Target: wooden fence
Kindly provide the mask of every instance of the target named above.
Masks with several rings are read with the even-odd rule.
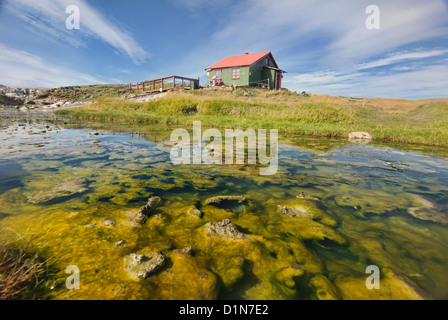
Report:
[[[199,89],[199,77],[196,79],[189,78],[177,76],[168,77],[138,82],[128,84],[128,90],[132,91],[136,90],[138,92],[145,93],[149,93],[158,91],[161,92],[176,89]]]

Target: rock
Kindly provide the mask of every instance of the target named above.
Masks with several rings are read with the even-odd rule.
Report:
[[[284,206],[278,205],[277,207],[280,212],[285,215],[289,217],[295,218],[296,217],[307,217],[309,216],[309,212],[299,207],[297,208],[292,208]]]
[[[334,283],[338,290],[341,294],[341,298],[345,300],[432,300],[431,296],[420,288],[414,282],[403,275],[389,268],[382,268],[381,271],[380,286],[380,290],[370,290],[366,289],[366,277],[346,277],[341,275],[335,279]]]
[[[105,218],[102,222],[102,224],[103,226],[114,227],[116,226],[116,221],[111,218]]]
[[[155,298],[162,300],[181,300],[185,299],[198,300],[214,300],[218,299],[220,284],[220,280],[214,273],[209,270],[196,258],[179,250],[175,250],[170,253],[170,267],[162,270],[158,276],[157,285],[160,289],[156,294]]]
[[[181,250],[181,253],[186,254],[192,255],[194,254],[194,250],[193,247],[189,246],[190,247],[186,247]]]
[[[349,140],[372,140],[372,137],[370,133],[366,132],[353,132],[349,134]]]
[[[166,258],[164,255],[158,252],[149,252],[151,253],[141,254],[133,253],[129,255],[124,258],[124,265],[125,269],[130,275],[136,279],[146,279],[150,275],[158,271],[165,264]]]
[[[236,201],[239,203],[246,201],[246,198],[243,196],[217,196],[213,197],[206,199],[205,203],[208,204],[218,204],[227,201]]]
[[[235,225],[231,223],[229,219],[224,219],[220,222],[216,223],[210,222],[205,225],[207,236],[212,237],[216,236],[217,237],[223,238],[227,240],[246,240],[249,238],[245,234],[239,231]]]
[[[77,193],[82,193],[88,190],[87,187],[88,180],[82,177],[80,178],[74,178],[63,181],[58,183],[52,187],[47,191],[41,191],[32,195],[28,197],[30,202],[35,203],[41,203],[50,201],[57,198]]]
[[[146,221],[150,214],[153,210],[160,202],[161,201],[160,197],[155,196],[150,198],[149,197],[147,204],[141,207],[137,213],[133,214],[131,218],[130,219],[131,224],[134,223],[138,225],[143,225]]]
[[[141,207],[139,211],[141,213],[146,216],[149,216],[150,212],[156,207],[157,207],[161,200],[160,197],[154,196],[149,198],[147,204]]]
[[[340,294],[335,286],[324,276],[320,274],[317,275],[310,279],[310,285],[314,288],[316,297],[320,300],[340,300]]]
[[[188,210],[188,214],[194,217],[201,218],[202,218],[203,214],[203,212],[196,208],[190,208],[192,209]]]
[[[284,267],[275,273],[273,277],[274,282],[273,283],[277,290],[283,294],[281,295],[289,298],[293,298],[296,294],[296,284],[295,279],[299,277],[303,276],[304,272],[302,268],[296,263],[292,263],[291,265]]]
[[[298,199],[315,200],[317,201],[320,200],[319,198],[312,196],[302,191],[296,196]]]
[[[408,208],[408,213],[418,219],[442,224],[447,225],[448,223],[448,216],[440,211],[437,205],[418,195],[419,200],[423,206],[419,207]]]
[[[213,205],[219,208],[225,209],[227,211],[233,212],[238,214],[248,207],[248,203],[246,198],[243,196],[217,196],[206,199],[205,204],[208,205]]]
[[[112,247],[110,248],[115,249],[120,248],[126,246],[127,244],[128,243],[124,240],[120,240],[116,242],[112,245]]]

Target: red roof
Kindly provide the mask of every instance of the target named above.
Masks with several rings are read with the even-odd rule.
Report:
[[[247,66],[251,65],[262,58],[271,53],[270,51],[266,52],[256,53],[250,54],[246,54],[235,56],[231,56],[224,59],[206,68],[205,70],[210,69],[215,69],[232,67],[241,66]]]

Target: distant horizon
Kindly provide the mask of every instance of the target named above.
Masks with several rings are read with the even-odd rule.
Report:
[[[204,68],[229,56],[267,51],[271,51],[280,68],[285,70],[282,86],[291,91],[340,96],[371,98],[375,97],[412,100],[447,97],[448,86],[448,0],[380,0],[374,1],[342,0],[337,2],[326,0],[279,0],[274,3],[269,0],[193,0],[133,1],[131,6],[117,0],[110,0],[106,4],[88,0],[4,0],[0,4],[0,83],[10,87],[35,88],[52,88],[81,85],[123,84],[174,75],[195,78],[199,76],[201,85],[205,85],[206,75]],[[80,11],[78,22],[73,7]]]
[[[337,97],[342,97],[360,99],[376,99],[399,100],[408,100],[412,101],[421,100],[431,100],[444,99],[448,99],[448,95],[446,96],[433,97],[421,98],[409,99],[405,98],[372,96],[357,97],[353,96],[335,95],[331,94],[321,93],[305,92],[313,95],[327,95]],[[11,86],[0,84],[0,87],[16,88],[27,89],[40,89],[47,90],[67,87],[86,86],[113,86],[126,85],[129,83],[117,83],[113,84],[109,83],[110,84],[104,83],[94,83],[92,84],[76,84],[64,86],[54,87],[33,87],[15,86]],[[292,92],[297,92],[299,95],[301,92],[296,91],[292,91],[287,88],[281,88],[286,89]]]

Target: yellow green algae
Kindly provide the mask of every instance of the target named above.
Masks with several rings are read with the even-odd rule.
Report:
[[[280,143],[278,174],[260,177],[257,165],[203,165],[173,166],[169,159],[169,129],[165,126],[131,127],[69,125],[46,123],[8,124],[1,133],[0,216],[0,241],[25,242],[48,261],[55,272],[46,279],[40,298],[57,299],[387,299],[446,299],[448,290],[448,230],[445,224],[425,219],[427,215],[413,216],[411,208],[428,208],[445,216],[448,202],[447,156],[372,145],[357,145],[338,140],[288,138]],[[124,258],[131,253],[159,252],[167,258],[161,269],[142,280],[136,280],[124,269]],[[151,213],[144,224],[130,223],[130,219],[151,196],[161,197],[161,203]],[[366,268],[376,264],[381,270],[381,288],[377,290],[366,289]],[[78,265],[80,272],[80,289],[68,290],[64,283],[69,275],[65,271],[69,265]],[[227,206],[214,205],[206,200],[217,196],[240,196],[246,199],[243,205],[230,201]],[[242,236],[214,233],[209,229],[224,221],[231,223]],[[35,147],[43,140],[49,143],[41,147]]]

